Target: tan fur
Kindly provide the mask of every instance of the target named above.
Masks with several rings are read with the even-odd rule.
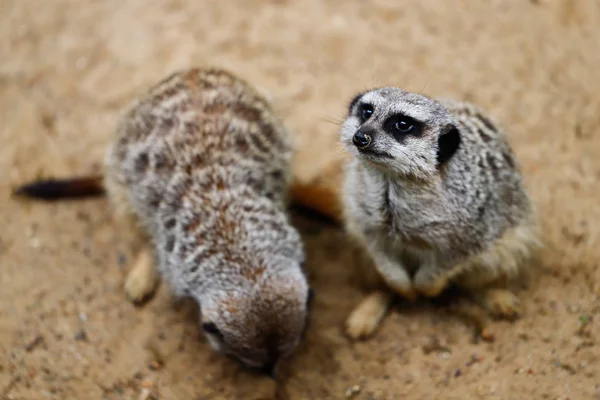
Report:
[[[361,302],[353,311],[346,321],[346,331],[349,336],[354,339],[363,339],[368,337],[373,334],[376,329],[380,326],[381,321],[384,317],[393,299],[389,291],[374,291],[361,301]]]
[[[131,302],[136,303],[140,303],[153,295],[160,280],[159,276],[154,265],[155,261],[147,248],[139,252],[137,257],[127,276],[124,287],[126,294]]]

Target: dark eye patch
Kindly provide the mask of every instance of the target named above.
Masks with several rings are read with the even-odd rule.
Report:
[[[395,138],[398,141],[402,141],[407,136],[421,136],[423,128],[423,123],[411,117],[401,114],[395,114],[384,121],[383,126],[384,131]]]
[[[222,337],[222,334],[215,324],[211,322],[207,322],[202,324],[202,329],[207,333],[212,334],[217,336]]]
[[[370,118],[374,111],[374,109],[373,105],[369,104],[361,104],[358,108],[358,116],[362,124]]]

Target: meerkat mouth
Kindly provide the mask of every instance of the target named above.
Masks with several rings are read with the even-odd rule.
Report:
[[[364,157],[370,159],[393,159],[394,157],[390,154],[386,152],[382,152],[376,151],[372,149],[366,148],[357,148],[359,154]]]

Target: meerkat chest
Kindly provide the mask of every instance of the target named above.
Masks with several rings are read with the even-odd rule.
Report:
[[[433,236],[442,227],[448,224],[452,218],[451,214],[445,209],[438,198],[428,195],[416,195],[397,188],[389,188],[388,195],[387,204],[389,216],[388,228],[394,236],[406,246],[421,251],[425,251],[433,246],[434,239]]]
[[[346,184],[346,191],[347,213],[351,219],[356,219],[364,234],[384,237],[403,247],[412,247],[419,251],[428,251],[445,231],[450,230],[459,216],[453,209],[451,202],[446,201],[441,189],[434,187],[427,189],[397,182],[386,177],[378,171],[357,168],[349,172]]]
[[[371,176],[357,165],[352,165],[347,173],[344,188],[344,197],[346,220],[353,225],[358,225],[359,230],[365,232],[370,232],[383,231],[389,217],[386,204],[386,186],[384,181]]]

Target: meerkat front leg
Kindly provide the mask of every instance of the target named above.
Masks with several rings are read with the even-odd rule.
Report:
[[[393,292],[398,294],[402,297],[412,302],[416,301],[417,294],[413,286],[411,278],[400,260],[393,260],[385,253],[374,246],[370,246],[369,250],[375,264],[376,269],[386,284]]]
[[[400,262],[395,262],[378,250],[372,247],[369,248],[377,270],[391,291],[379,290],[374,292],[367,296],[351,313],[346,322],[346,331],[349,336],[354,339],[364,339],[371,336],[380,325],[384,318],[393,300],[393,292],[398,294],[403,297],[412,302],[416,299],[416,294],[414,290],[409,276],[403,266]]]
[[[138,304],[152,297],[155,292],[160,280],[158,273],[155,266],[151,251],[147,248],[143,248],[139,252],[135,261],[127,276],[124,287],[127,296],[130,301],[136,304]]]

